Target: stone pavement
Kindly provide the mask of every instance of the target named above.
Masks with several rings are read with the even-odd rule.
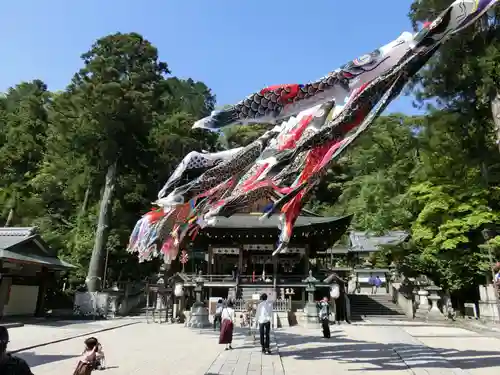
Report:
[[[14,352],[26,348],[37,346],[56,341],[69,339],[81,335],[89,334],[93,332],[111,329],[125,325],[136,323],[138,321],[121,319],[120,320],[98,321],[80,321],[76,320],[66,321],[41,321],[36,324],[26,324],[21,327],[12,328],[8,326],[10,337],[9,351]]]
[[[223,375],[283,375],[285,374],[277,348],[275,340],[271,339],[271,355],[263,354],[259,343],[258,344],[259,337],[257,336],[255,341],[249,337],[245,337],[244,330],[241,335],[236,338],[233,343],[234,350],[225,351],[221,352],[204,375],[214,375],[218,374]]]
[[[95,335],[102,344],[106,357],[106,364],[108,368],[102,374],[111,375],[171,375],[197,375],[204,374],[222,349],[217,343],[215,334],[211,332],[187,329],[181,325],[163,325],[140,323],[100,333]],[[20,352],[16,354],[25,359],[32,368],[32,372],[37,375],[60,374],[71,374],[75,369],[79,356],[82,352],[84,337],[75,339]]]
[[[474,332],[461,328],[449,327],[436,329],[428,326],[422,326],[418,327],[405,327],[404,330],[414,338],[454,366],[462,369],[473,375],[487,375],[500,372],[500,341],[497,335],[492,336],[488,334]]]
[[[272,341],[273,355],[261,355],[258,343],[249,342],[242,330],[236,329],[232,351],[224,351],[224,345],[218,345],[218,334],[210,330],[192,330],[179,325],[163,325],[139,323],[94,334],[103,344],[109,368],[103,374],[137,375],[141,374],[160,375],[225,375],[303,375],[310,372],[315,375],[332,374],[357,374],[373,372],[377,375],[401,375],[405,374],[428,375],[497,375],[500,368],[500,339],[482,334],[451,326],[437,326],[418,322],[388,321],[382,319],[361,324],[332,326],[332,339],[322,339],[320,330],[297,327],[277,330]],[[22,351],[18,355],[26,359],[36,375],[72,373],[83,347],[83,337],[52,344]],[[11,349],[41,340],[45,334],[47,340],[56,337],[67,337],[71,332],[82,334],[90,328],[109,327],[118,322],[77,323],[72,327],[53,328],[49,327],[24,327],[11,329]]]
[[[311,372],[315,375],[332,374],[358,374],[372,372],[378,374],[390,374],[394,375],[411,374],[407,366],[394,351],[390,345],[385,344],[387,334],[368,326],[345,325],[331,325],[331,339],[322,338],[321,330],[296,327],[276,332],[276,336],[283,365],[287,375],[297,375]]]

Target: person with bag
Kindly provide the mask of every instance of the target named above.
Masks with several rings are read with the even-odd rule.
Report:
[[[7,346],[9,342],[9,336],[7,328],[3,326],[0,326],[0,375],[33,375],[27,362],[20,358],[7,353]]]
[[[326,298],[325,296],[320,302],[318,306],[319,310],[319,319],[322,327],[323,335],[324,338],[330,338],[331,334],[329,325],[330,321],[329,320],[331,312],[330,311],[330,307],[327,296]]]
[[[95,337],[90,337],[84,341],[85,347],[84,351],[81,356],[78,363],[73,375],[90,375],[93,370],[98,368],[103,360],[103,355],[101,350],[101,346],[98,341]]]
[[[226,344],[225,350],[233,349],[231,345],[232,343],[234,326],[235,318],[235,312],[233,306],[233,302],[228,300],[227,306],[222,309],[221,316],[221,327],[219,339],[219,344]]]

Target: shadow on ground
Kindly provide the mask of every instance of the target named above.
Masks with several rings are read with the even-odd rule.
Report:
[[[1,318],[0,325],[8,325],[14,323],[21,323],[25,325],[33,325],[51,327],[64,327],[73,325],[78,324],[95,322],[100,320],[95,320],[90,318],[86,319],[82,319],[81,317],[68,318],[63,320],[56,318],[45,318],[23,317],[9,317],[5,318]],[[11,328],[13,329],[17,327]]]
[[[318,336],[298,334],[276,331],[276,338],[281,358],[292,357],[297,360],[317,360],[332,359],[341,363],[353,363],[359,365],[359,371],[401,370],[408,367],[402,360],[406,362],[413,368],[460,368],[465,370],[469,369],[486,368],[500,366],[500,352],[484,350],[453,350],[442,348],[430,348],[422,344],[404,344],[392,343],[388,344],[350,339],[342,332],[332,331],[331,339],[323,339],[319,330]]]
[[[20,354],[15,355],[23,359],[28,363],[31,368],[42,365],[61,361],[73,358],[75,359],[75,368],[77,363],[76,359],[80,356],[70,355],[46,355],[36,354],[35,352],[31,352],[27,351],[29,352],[24,352]]]

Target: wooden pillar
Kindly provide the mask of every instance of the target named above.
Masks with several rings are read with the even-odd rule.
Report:
[[[239,272],[241,275],[243,268],[243,248],[242,244],[239,248],[239,252],[238,267]]]
[[[309,246],[307,243],[305,246],[305,250],[303,258],[304,260],[304,275],[308,275],[309,269],[310,268],[309,263]]]
[[[212,274],[213,272],[212,264],[213,260],[213,250],[211,245],[209,245],[208,248],[208,259],[207,274]]]
[[[49,273],[47,267],[42,267],[40,274],[38,275],[39,285],[38,293],[35,312],[35,316],[44,316],[45,301],[46,293],[48,285],[49,279]]]
[[[273,266],[273,286],[275,294],[275,295],[279,294],[277,292],[277,288],[278,264],[278,256],[274,256],[273,258],[272,256]]]

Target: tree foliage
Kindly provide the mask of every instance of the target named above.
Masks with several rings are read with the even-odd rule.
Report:
[[[458,292],[483,281],[489,267],[481,229],[499,223],[499,156],[497,140],[498,134],[492,116],[492,102],[498,95],[498,72],[500,60],[498,36],[498,17],[486,18],[449,41],[413,81],[412,89],[419,105],[429,105],[428,115],[421,117],[401,117],[398,125],[395,116],[388,116],[377,121],[372,131],[361,137],[343,160],[342,166],[349,176],[349,181],[344,184],[339,206],[330,208],[334,212],[353,212],[355,216],[354,228],[379,233],[395,229],[405,229],[411,234],[411,240],[406,244],[383,250],[374,261],[395,262],[404,273],[411,276],[425,274],[452,292]],[[445,0],[421,0],[413,2],[409,16],[416,27],[423,22],[433,19],[452,2]],[[488,245],[496,250],[500,242],[496,236]]]
[[[114,280],[143,277],[156,268],[155,264],[140,266],[124,251],[131,228],[184,155],[193,150],[213,150],[247,145],[267,129],[266,125],[235,127],[224,131],[225,145],[221,144],[217,134],[191,130],[191,123],[214,110],[215,97],[204,83],[172,76],[165,62],[160,61],[157,49],[140,35],[119,33],[98,39],[82,57],[82,66],[62,92],[50,92],[42,81],[23,82],[7,91],[0,99],[0,161],[3,183],[0,187],[0,219],[12,225],[39,226],[48,242],[78,268],[72,275],[72,282],[82,282],[90,262],[106,174],[112,164],[117,167],[114,195],[110,202],[109,229],[104,249],[108,257],[108,278]],[[496,251],[500,244],[500,235],[485,243],[480,231],[486,227],[500,224],[500,157],[498,140],[500,136],[500,47],[497,16],[488,18],[451,39],[415,78],[410,88],[416,96],[418,105],[432,104],[425,116],[388,115],[377,120],[372,129],[358,139],[315,189],[307,208],[330,215],[354,213],[353,228],[378,234],[397,229],[409,231],[412,240],[402,245],[385,249],[371,261],[380,266],[393,262],[407,275],[425,274],[452,292],[459,292],[468,286],[483,281],[489,267],[486,246]],[[433,18],[450,4],[451,0],[417,0],[412,4],[409,15],[415,26]]]
[[[63,91],[51,94],[42,81],[24,82],[8,90],[0,100],[0,161],[2,165],[2,186],[0,190],[0,218],[5,222],[12,210],[14,214],[10,225],[38,226],[46,239],[62,256],[79,267],[72,275],[72,283],[82,282],[85,277],[95,240],[96,226],[106,173],[110,165],[117,163],[115,191],[111,204],[108,235],[104,242],[104,251],[107,255],[108,280],[124,280],[147,275],[156,268],[155,264],[139,266],[135,258],[124,252],[131,228],[143,212],[149,209],[150,202],[182,157],[193,149],[215,150],[216,136],[199,131],[190,132],[193,121],[207,114],[213,109],[215,97],[203,83],[171,76],[166,63],[159,61],[157,49],[137,33],[123,34],[118,33],[97,40],[88,51],[81,56],[83,65]]]

